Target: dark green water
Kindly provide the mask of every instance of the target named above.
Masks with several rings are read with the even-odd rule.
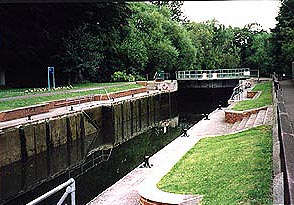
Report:
[[[179,92],[170,99],[167,95],[157,114],[156,121],[153,126],[145,127],[145,131],[113,149],[108,160],[101,163],[85,172],[85,170],[77,169],[70,172],[66,171],[58,176],[52,177],[55,170],[65,169],[76,162],[69,161],[70,157],[66,156],[68,152],[68,145],[62,146],[44,155],[37,156],[25,163],[15,163],[9,166],[0,169],[0,200],[1,204],[24,204],[36,198],[72,177],[76,180],[76,194],[77,204],[84,204],[88,202],[104,190],[113,184],[124,176],[129,172],[142,163],[145,155],[153,155],[181,134],[184,128],[190,127],[199,121],[202,113],[209,113],[216,109],[221,100],[224,107],[232,91],[231,89],[209,89],[203,90],[192,89]],[[63,191],[40,204],[56,204]],[[76,141],[73,145],[70,154],[83,155],[80,151],[72,149],[81,142]],[[84,167],[86,168],[93,164],[90,158],[89,163]],[[86,139],[83,146],[87,147],[89,143]],[[41,180],[45,181],[36,186],[36,182]],[[140,116],[147,119],[150,116]],[[168,124],[166,130],[163,128]]]

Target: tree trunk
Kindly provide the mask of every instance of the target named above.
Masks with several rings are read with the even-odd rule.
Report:
[[[5,75],[5,71],[0,69],[0,86],[6,86]]]
[[[78,73],[78,78],[79,82],[83,82],[84,79],[83,78],[82,71],[80,69]]]

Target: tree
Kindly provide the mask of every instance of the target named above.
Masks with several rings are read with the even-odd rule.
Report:
[[[261,32],[263,33],[255,34],[253,37],[253,39],[251,48],[252,52],[250,56],[248,58],[248,62],[251,64],[252,68],[258,69],[260,71],[260,75],[265,76],[269,76],[269,72],[270,74],[272,70],[272,59],[271,52],[272,50],[270,40],[272,35],[266,32]]]
[[[116,30],[120,39],[124,34],[120,30],[125,24],[128,11],[125,3],[103,2],[98,3],[80,3],[70,4],[66,3],[50,4],[2,4],[0,10],[0,31],[1,47],[0,51],[1,61],[1,65],[7,72],[7,84],[15,86],[31,86],[33,87],[46,86],[47,80],[47,66],[55,66],[56,78],[57,84],[68,82],[62,74],[68,71],[68,66],[64,64],[64,59],[69,57],[67,51],[69,45],[65,45],[67,37],[73,46],[79,44],[70,40],[74,39],[71,33],[82,28],[84,25],[88,25],[86,30],[90,36],[96,37],[90,29],[96,29],[95,25],[101,29],[100,35],[108,33],[111,35],[113,30]],[[103,62],[107,62],[109,65],[101,64],[101,68],[110,68],[109,63],[118,62],[111,57],[115,55],[115,49],[109,49],[111,56],[107,55]],[[115,45],[118,43],[111,42]],[[75,59],[76,63],[79,60]]]
[[[199,23],[192,22],[186,25],[190,35],[195,48],[196,48],[196,58],[194,62],[194,68],[201,69],[216,69],[235,68],[239,66],[240,62],[240,50],[234,43],[234,31],[231,27],[227,28],[223,25],[219,24],[216,20]]]
[[[180,69],[182,70],[191,68],[194,60],[195,54],[194,48],[186,30],[183,26],[171,18],[171,11],[166,7],[158,7],[150,4],[142,3],[129,3],[130,7],[132,11],[132,15],[129,19],[129,25],[127,29],[127,36],[122,43],[121,52],[124,57],[126,63],[132,67],[136,66],[136,71],[139,71],[142,76],[148,74],[152,76],[156,71],[174,72]]]
[[[171,13],[172,14],[171,19],[175,21],[184,23],[188,23],[189,21],[182,11],[182,7],[184,3],[184,1],[149,1],[153,4],[159,6],[157,7],[162,7],[164,6],[170,9]]]
[[[276,26],[272,31],[273,35],[272,40],[273,46],[274,66],[274,70],[278,73],[285,73],[289,75],[291,74],[291,62],[294,61],[294,0],[287,0],[282,2],[278,16],[275,18],[278,22]]]
[[[68,38],[64,39],[65,54],[59,59],[61,60],[60,65],[64,65],[63,72],[67,74],[68,83],[75,83],[82,82],[86,79],[90,80],[94,80],[97,73],[97,69],[101,66],[101,63],[104,57],[103,43],[101,39],[101,35],[94,34],[89,31],[89,25],[85,24],[79,27],[71,32]]]
[[[81,82],[85,80],[99,82],[109,81],[113,73],[120,70],[124,67],[119,51],[122,39],[126,36],[124,28],[127,24],[127,17],[130,15],[128,7],[124,4],[97,4],[91,15],[97,20],[93,21],[86,21],[77,25],[74,29],[69,32],[67,36],[63,38],[63,51],[55,58],[58,60],[61,72],[66,73],[68,77],[68,81],[76,83]],[[103,12],[99,9],[103,8]]]

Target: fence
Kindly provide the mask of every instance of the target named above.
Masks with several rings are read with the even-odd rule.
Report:
[[[239,69],[229,69],[209,70],[198,70],[178,71],[176,74],[177,81],[178,80],[204,80],[223,79],[232,79],[249,78],[250,76],[250,69],[248,68],[241,68]]]
[[[274,100],[274,104],[276,112],[276,119],[277,129],[276,133],[278,141],[277,144],[279,145],[280,151],[279,150],[280,165],[273,166],[275,167],[281,166],[277,171],[273,170],[281,175],[282,175],[283,185],[283,190],[284,194],[282,201],[279,202],[279,204],[294,204],[294,168],[293,164],[294,160],[293,147],[294,149],[293,131],[290,122],[288,114],[285,107],[283,94],[280,88],[277,76],[273,74],[274,90],[273,94]],[[274,146],[275,149],[275,143]]]

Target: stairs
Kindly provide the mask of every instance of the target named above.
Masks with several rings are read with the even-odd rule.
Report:
[[[273,110],[272,106],[270,106],[266,109],[268,110],[262,110],[255,114],[250,115],[250,117],[243,118],[243,120],[242,121],[238,121],[234,123],[230,130],[230,132],[237,132],[247,129],[265,124],[272,124],[273,116]]]

